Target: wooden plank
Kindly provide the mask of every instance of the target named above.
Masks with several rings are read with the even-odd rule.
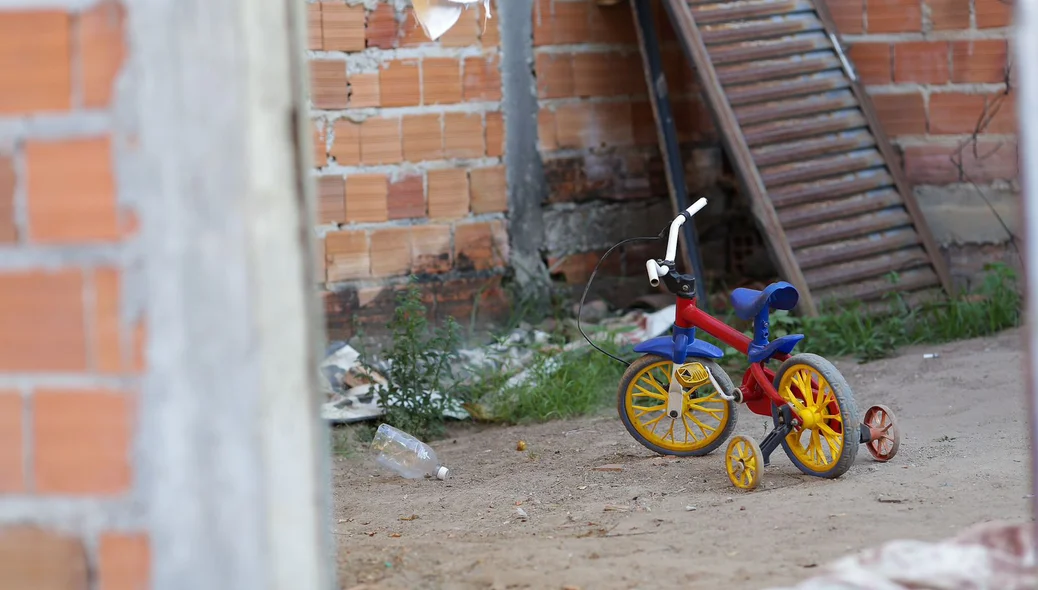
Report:
[[[799,14],[788,17],[773,17],[773,18],[703,26],[701,30],[701,38],[706,45],[713,45],[758,39],[763,39],[808,32],[824,30],[824,26],[814,13],[809,14]]]
[[[798,249],[844,239],[851,238],[904,226],[911,226],[911,219],[903,207],[899,206],[870,213],[819,224],[790,232],[790,244],[793,249]]]
[[[718,66],[716,70],[716,80],[725,88],[732,85],[780,79],[786,79],[798,76],[818,73],[830,70],[838,70],[841,66],[839,58],[830,52],[802,56],[798,55],[785,58],[741,63],[730,65]]]
[[[871,99],[858,78],[855,75],[852,79],[852,87],[861,105],[861,109],[868,121],[869,129],[876,138],[878,147],[886,160],[890,163],[890,171],[897,187],[904,200],[905,206],[912,219],[914,226],[919,233],[943,288],[949,295],[955,291],[944,256],[933,237],[932,233],[909,185],[898,165],[899,161],[880,122]],[[814,3],[819,18],[822,22],[827,33],[837,40],[836,50],[842,53],[842,48],[838,46],[840,36],[832,16],[825,2],[817,0]]]
[[[806,275],[812,269],[864,258],[874,254],[895,250],[922,243],[918,234],[912,227],[905,227],[894,230],[867,235],[859,238],[830,243],[795,251],[799,262]],[[812,283],[814,289],[816,284]]]
[[[892,282],[889,277],[884,276],[865,281],[836,286],[826,289],[819,289],[817,296],[823,307],[846,305],[850,303],[858,303],[874,301],[883,297],[890,293],[905,292],[912,292],[940,286],[940,280],[930,264],[898,274],[897,282]]]
[[[852,195],[893,185],[893,179],[887,170],[873,170],[817,182],[789,185],[777,188],[770,193],[771,199],[775,207],[784,207],[821,200]]]
[[[829,93],[810,95],[763,103],[758,103],[742,107],[735,108],[735,115],[743,127],[756,124],[848,109],[857,107],[857,101],[852,92],[848,90],[838,90]]]
[[[830,41],[822,32],[775,39],[761,40],[752,40],[743,42],[713,46],[709,49],[711,58],[716,66],[734,63],[767,59],[774,59],[829,49]]]
[[[901,197],[894,188],[888,188],[855,195],[847,198],[835,199],[822,199],[816,202],[778,209],[778,214],[783,226],[790,230],[815,224],[879,210],[902,204]],[[797,256],[803,266],[799,250]]]
[[[770,122],[746,127],[742,130],[745,136],[746,142],[751,148],[778,141],[787,141],[862,128],[866,126],[867,122],[860,109],[856,108],[813,116]]]
[[[797,12],[810,11],[814,10],[810,0],[757,0],[748,2],[718,2],[694,5],[691,10],[693,15],[700,26],[734,20],[781,15]]]
[[[663,0],[669,16],[686,56],[695,67],[697,78],[712,117],[720,133],[744,194],[749,198],[752,212],[760,225],[762,235],[780,271],[801,293],[801,310],[812,317],[818,314],[816,306],[769,198],[733,112],[727,101],[720,81],[687,3],[683,0]]]
[[[867,255],[862,253],[852,260],[818,267],[804,271],[805,277],[813,289],[821,289],[835,285],[854,283],[877,277],[887,276],[892,273],[898,273],[921,266],[929,266],[928,257],[924,249],[917,245],[894,250],[887,248],[880,254]]]
[[[850,83],[843,74],[835,70],[789,79],[783,79],[729,86],[726,91],[730,103],[733,107],[737,107],[756,103],[826,92],[849,88]]]
[[[867,149],[843,154],[836,154],[762,169],[761,174],[765,184],[769,189],[787,184],[821,180],[827,177],[856,172],[883,166],[884,162],[881,155],[874,149]]]
[[[874,146],[876,141],[866,129],[858,129],[853,131],[784,143],[770,144],[753,149],[752,153],[755,161],[760,168],[800,161],[814,158],[827,154],[838,154]]]

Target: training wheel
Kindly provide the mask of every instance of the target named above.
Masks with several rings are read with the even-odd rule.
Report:
[[[751,490],[757,487],[760,482],[763,463],[763,456],[758,444],[750,437],[740,435],[732,438],[729,443],[725,455],[726,471],[731,482],[735,487],[746,490]]]
[[[866,445],[870,453],[876,461],[885,462],[893,458],[899,449],[900,435],[895,416],[888,407],[880,404],[870,407],[865,413],[863,422],[870,430],[872,439]]]

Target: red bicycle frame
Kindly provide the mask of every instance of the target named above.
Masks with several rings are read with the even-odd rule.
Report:
[[[699,308],[695,298],[689,299],[678,297],[677,302],[675,325],[681,328],[693,328],[700,329],[746,355],[752,339]],[[758,363],[752,363],[744,374],[739,388],[748,408],[757,415],[772,416],[771,404],[781,407],[787,404],[775,388],[773,384],[775,373],[764,365],[769,361],[765,360]],[[789,358],[789,354],[777,353],[772,358],[781,362]],[[796,414],[795,408],[790,409]]]

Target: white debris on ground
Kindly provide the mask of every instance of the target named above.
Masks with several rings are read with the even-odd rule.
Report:
[[[514,330],[506,336],[486,346],[459,351],[459,372],[473,380],[489,374],[509,375],[505,388],[518,387],[536,375],[550,374],[562,366],[560,359],[551,356],[535,367],[531,367],[539,351],[571,352],[590,346],[573,328],[569,342],[561,346],[551,344],[552,336],[547,332],[528,325]],[[321,410],[323,419],[337,423],[348,423],[376,419],[384,413],[377,400],[376,384],[386,384],[386,379],[376,370],[366,369],[361,362],[359,352],[343,342],[326,357],[319,367],[321,388],[327,399]],[[675,307],[671,305],[654,312],[637,310],[618,316],[604,318],[596,324],[583,324],[583,330],[597,342],[609,342],[621,346],[632,346],[640,342],[666,333],[672,325]],[[445,416],[461,420],[471,417],[458,401],[453,400]],[[389,368],[386,363],[376,367]],[[436,398],[441,394],[434,392],[432,397]]]
[[[1030,590],[1038,588],[1038,566],[1036,566],[1034,524],[985,523],[973,527],[950,539],[934,543],[906,540],[893,541],[837,561],[820,570],[818,575],[791,588],[773,588],[769,590]]]

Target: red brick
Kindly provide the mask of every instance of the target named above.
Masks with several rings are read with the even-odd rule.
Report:
[[[929,109],[929,132],[933,134],[968,134],[974,131],[984,110],[986,97],[981,94],[966,94],[954,92],[935,93],[930,94]]]
[[[457,113],[444,113],[444,155],[448,158],[478,158],[483,156],[485,152],[483,123],[481,114]]]
[[[996,83],[1005,81],[1007,64],[1007,44],[1005,40],[974,40],[952,42],[952,82],[961,83]]]
[[[596,148],[604,146],[615,147],[633,145],[633,133],[631,123],[631,103],[618,103],[598,104],[578,103],[559,106],[556,112],[556,131],[559,148]]]
[[[420,73],[418,63],[412,60],[394,60],[387,63],[380,72],[380,84],[381,106],[386,107],[394,107],[417,106],[421,101],[421,92]]]
[[[917,184],[928,184],[943,185],[960,181],[960,174],[957,166],[953,164],[952,157],[957,151],[955,146],[932,144],[906,146],[903,149],[905,174],[909,182]]]
[[[946,83],[949,79],[949,48],[947,42],[939,41],[932,42],[926,41],[898,43],[894,45],[894,82],[901,83],[908,82],[937,84]]]
[[[427,172],[428,208],[428,215],[430,219],[459,219],[468,215],[469,209],[469,195],[467,170],[459,168],[431,170]]]
[[[505,139],[503,115],[501,112],[487,112],[485,115],[485,123],[486,155],[492,157],[501,157],[504,153],[504,143]]]
[[[16,178],[13,161],[8,157],[0,155],[0,243],[12,243],[18,240],[18,232],[15,219],[14,202],[14,194],[16,183]]]
[[[324,167],[327,163],[328,150],[327,150],[325,126],[315,121],[311,121],[312,131],[312,149],[315,168],[319,168]]]
[[[589,41],[594,43],[611,44],[634,44],[638,41],[628,5],[624,3],[611,6],[591,6],[589,10]]]
[[[557,136],[555,112],[542,108],[538,112],[538,148],[542,151],[553,151],[559,148]]]
[[[399,163],[403,160],[400,125],[400,118],[380,118],[374,117],[366,120],[360,127],[360,142],[361,162],[366,165],[382,165]]]
[[[1019,130],[1017,118],[1016,96],[1012,93],[1006,94],[1001,92],[988,96],[986,105],[987,111],[986,118],[987,124],[983,130],[988,133],[999,134],[1017,134]]]
[[[848,54],[855,70],[864,84],[889,84],[892,80],[892,56],[890,43],[855,43],[850,47]]]
[[[364,223],[383,222],[388,220],[388,206],[387,202],[388,190],[388,181],[386,176],[381,174],[353,174],[346,177],[345,186],[346,221],[350,223]]]
[[[121,68],[126,54],[124,39],[125,12],[120,2],[113,0],[104,0],[81,14],[78,18],[77,44],[80,62],[83,106],[90,108],[106,107],[111,101],[115,79]]]
[[[348,104],[348,88],[346,74],[346,62],[336,60],[310,60],[309,64],[311,80],[311,98],[314,108],[321,109],[345,109]]]
[[[321,20],[322,16],[321,3],[317,2],[307,3],[307,49],[316,51],[323,49],[323,34]]]
[[[317,179],[317,215],[319,224],[342,223],[346,221],[345,197],[345,181],[343,176],[322,176]]]
[[[444,104],[452,104],[461,102],[462,98],[461,65],[460,60],[453,58],[425,58],[422,65],[423,104],[427,105]]]
[[[540,54],[536,56],[535,67],[538,90],[538,97],[543,98],[561,98],[574,96],[573,57],[568,54]]]
[[[21,113],[68,110],[71,106],[71,34],[70,19],[66,13],[55,10],[9,11],[0,12],[0,114]]]
[[[639,101],[632,103],[632,129],[634,145],[641,146],[658,146],[658,137],[654,115],[651,104],[647,101]]]
[[[340,119],[334,122],[333,130],[335,136],[329,154],[340,166],[358,166],[361,162],[361,125],[348,119]]]
[[[25,475],[25,448],[23,442],[23,436],[25,429],[23,425],[24,411],[25,407],[21,395],[15,391],[0,391],[0,493],[11,494],[23,492],[26,488]]]
[[[93,274],[93,337],[92,348],[94,355],[94,368],[98,373],[115,374],[120,373],[129,368],[129,358],[124,358],[123,331],[121,316],[122,292],[121,276],[117,269],[109,268],[97,268]]]
[[[322,13],[323,49],[327,51],[361,51],[365,49],[365,9],[363,5],[355,5],[351,6],[338,2],[322,2]]]
[[[533,45],[538,46],[549,45],[553,43],[553,25],[554,21],[551,12],[552,0],[535,0],[532,17],[533,21]]]
[[[968,29],[970,25],[970,2],[959,0],[925,0],[925,4],[929,9],[930,20],[934,31]]]
[[[98,570],[99,590],[145,590],[150,587],[150,573],[151,555],[148,535],[141,533],[103,533],[100,538],[98,554],[99,565]]]
[[[465,47],[479,44],[479,36],[481,29],[479,15],[480,11],[476,10],[464,10],[457,23],[438,40],[442,47]]]
[[[368,15],[368,20],[366,32],[366,42],[368,47],[374,47],[382,49],[391,49],[398,46],[400,37],[399,32],[399,26],[393,5],[381,3]]]
[[[500,32],[499,25],[500,19],[495,15],[490,15],[492,18],[487,18],[487,12],[481,3],[479,7],[480,13],[480,23],[482,28],[480,34],[480,43],[485,48],[496,48],[500,46]]]
[[[451,228],[446,225],[422,225],[411,227],[412,261],[413,271],[417,274],[433,274],[451,271],[452,265],[451,238]]]
[[[466,58],[464,62],[463,93],[464,101],[500,101],[502,94],[502,81],[497,54],[491,56]]]
[[[977,28],[982,29],[1008,27],[1012,21],[1012,11],[1013,3],[1006,0],[974,0],[974,6]]]
[[[83,278],[80,272],[68,270],[56,272],[34,271],[0,274],[0,370],[18,372],[70,371],[83,371],[87,369],[87,358],[83,300]]]
[[[404,159],[409,162],[416,162],[443,159],[443,134],[440,114],[426,114],[424,115],[407,115],[402,118],[402,139]]]
[[[370,257],[367,234],[363,231],[338,231],[325,234],[325,249],[327,264],[327,283],[335,283],[350,280],[370,277]]]
[[[414,17],[413,10],[405,10],[405,19],[401,28],[403,37],[400,43],[400,47],[414,47],[430,43],[432,41],[425,35],[424,31]]]
[[[350,75],[348,79],[349,93],[349,108],[356,108],[379,107],[381,104],[380,75],[376,72],[360,73]]]
[[[389,183],[387,200],[388,210],[388,219],[393,220],[424,217],[426,213],[426,208],[424,190],[424,178],[420,175],[410,175]]]
[[[398,227],[381,229],[372,231],[370,238],[371,242],[371,273],[373,277],[387,277],[405,275],[411,271],[411,250],[410,228],[404,227]]]
[[[29,235],[33,241],[43,243],[78,244],[89,242],[114,242],[120,238],[113,163],[110,140],[106,137],[57,141],[28,141],[25,148],[27,176]]]
[[[474,214],[504,212],[508,211],[506,179],[506,170],[504,166],[483,167],[470,170],[470,193],[471,209]]]
[[[455,267],[462,272],[486,270],[499,267],[505,264],[508,258],[508,246],[507,235],[501,222],[497,221],[482,223],[460,224],[455,227]]]
[[[922,10],[921,6],[922,0],[867,0],[867,33],[876,33],[918,32],[922,31]]]
[[[965,146],[955,157],[956,161],[960,162],[963,169],[963,180],[976,183],[986,183],[997,180],[1010,180],[1018,178],[1019,172],[1019,165],[1017,147],[1013,142],[998,140],[978,140],[975,145],[970,144]]]
[[[586,43],[591,39],[590,28],[590,2],[574,2],[554,1],[553,6],[554,15],[553,22],[553,31],[552,42],[556,44],[573,44]]]
[[[582,53],[573,55],[573,91],[575,96],[582,97],[590,97],[609,96],[626,92],[622,85],[630,85],[635,82],[622,74],[618,76],[617,65],[623,63],[623,58],[617,54]]]
[[[877,114],[884,129],[888,135],[894,137],[902,135],[921,135],[927,133],[927,116],[922,94],[915,92],[910,93],[888,94],[876,94],[871,97]]]
[[[33,447],[35,490],[43,494],[75,494],[114,495],[126,492],[132,483],[131,448],[135,411],[133,398],[124,393],[102,390],[64,391],[40,389],[32,397],[34,447]]]
[[[16,524],[0,528],[0,579],[5,590],[83,590],[90,587],[90,576],[86,550],[80,539],[67,535],[29,525]]]
[[[825,3],[834,21],[838,31],[842,35],[855,34],[859,34],[863,32],[865,5],[864,0],[826,0]]]

